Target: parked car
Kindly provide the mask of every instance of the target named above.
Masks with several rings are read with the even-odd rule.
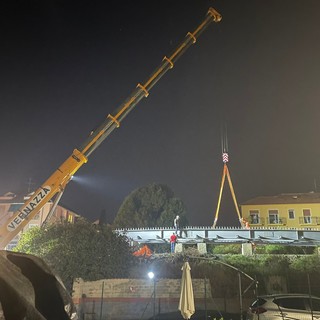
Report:
[[[306,294],[275,294],[271,295],[260,296],[251,304],[247,312],[247,320],[281,320],[307,320],[320,319],[320,297],[311,296]]]

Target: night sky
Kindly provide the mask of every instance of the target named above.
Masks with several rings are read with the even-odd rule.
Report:
[[[211,25],[151,91],[148,99],[143,99],[121,124],[90,157],[88,162],[76,174],[77,179],[69,183],[60,203],[93,221],[97,219],[102,210],[106,210],[108,222],[112,221],[124,198],[133,190],[154,182],[168,185],[186,205],[190,225],[202,226],[212,225],[216,208],[223,167],[221,155],[221,126],[226,124],[230,158],[229,169],[239,204],[254,197],[296,192],[320,191],[320,86],[320,0],[258,0],[92,1],[35,1],[9,0],[0,3],[0,103],[1,107],[0,128],[1,153],[0,164],[0,193],[27,191],[31,180],[31,190],[38,188],[87,136],[96,127],[128,97],[139,82],[144,82],[160,64],[164,56],[170,54],[184,38],[188,31],[193,31],[203,19],[211,6],[221,13],[223,21]],[[237,224],[237,216],[226,183],[218,225],[227,226]]]

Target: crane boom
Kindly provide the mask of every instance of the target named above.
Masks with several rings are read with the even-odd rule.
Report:
[[[180,57],[191,45],[195,43],[200,34],[213,22],[219,22],[222,18],[220,14],[213,8],[209,8],[205,18],[193,32],[188,32],[185,38],[172,54],[164,57],[160,65],[149,77],[144,83],[138,83],[135,89],[131,94],[113,113],[108,115],[105,119],[90,135],[79,148],[74,150],[73,152],[47,180],[33,193],[32,197],[23,204],[21,208],[14,213],[0,228],[0,249],[6,247],[13,238],[20,232],[45,204],[53,198],[57,193],[62,192],[72,177],[82,165],[86,163],[91,154],[110,134],[114,129],[119,127],[122,121],[128,114],[143,98],[148,96],[150,91],[168,70],[172,69],[175,63]]]

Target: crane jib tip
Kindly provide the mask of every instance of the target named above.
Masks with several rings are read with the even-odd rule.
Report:
[[[222,17],[214,8],[210,7],[208,11],[208,14],[211,14],[213,17],[215,22],[218,22],[222,20]]]

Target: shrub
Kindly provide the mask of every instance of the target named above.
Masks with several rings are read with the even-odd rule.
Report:
[[[212,248],[212,253],[215,254],[240,254],[241,252],[241,244],[231,244],[227,245],[214,245]]]

